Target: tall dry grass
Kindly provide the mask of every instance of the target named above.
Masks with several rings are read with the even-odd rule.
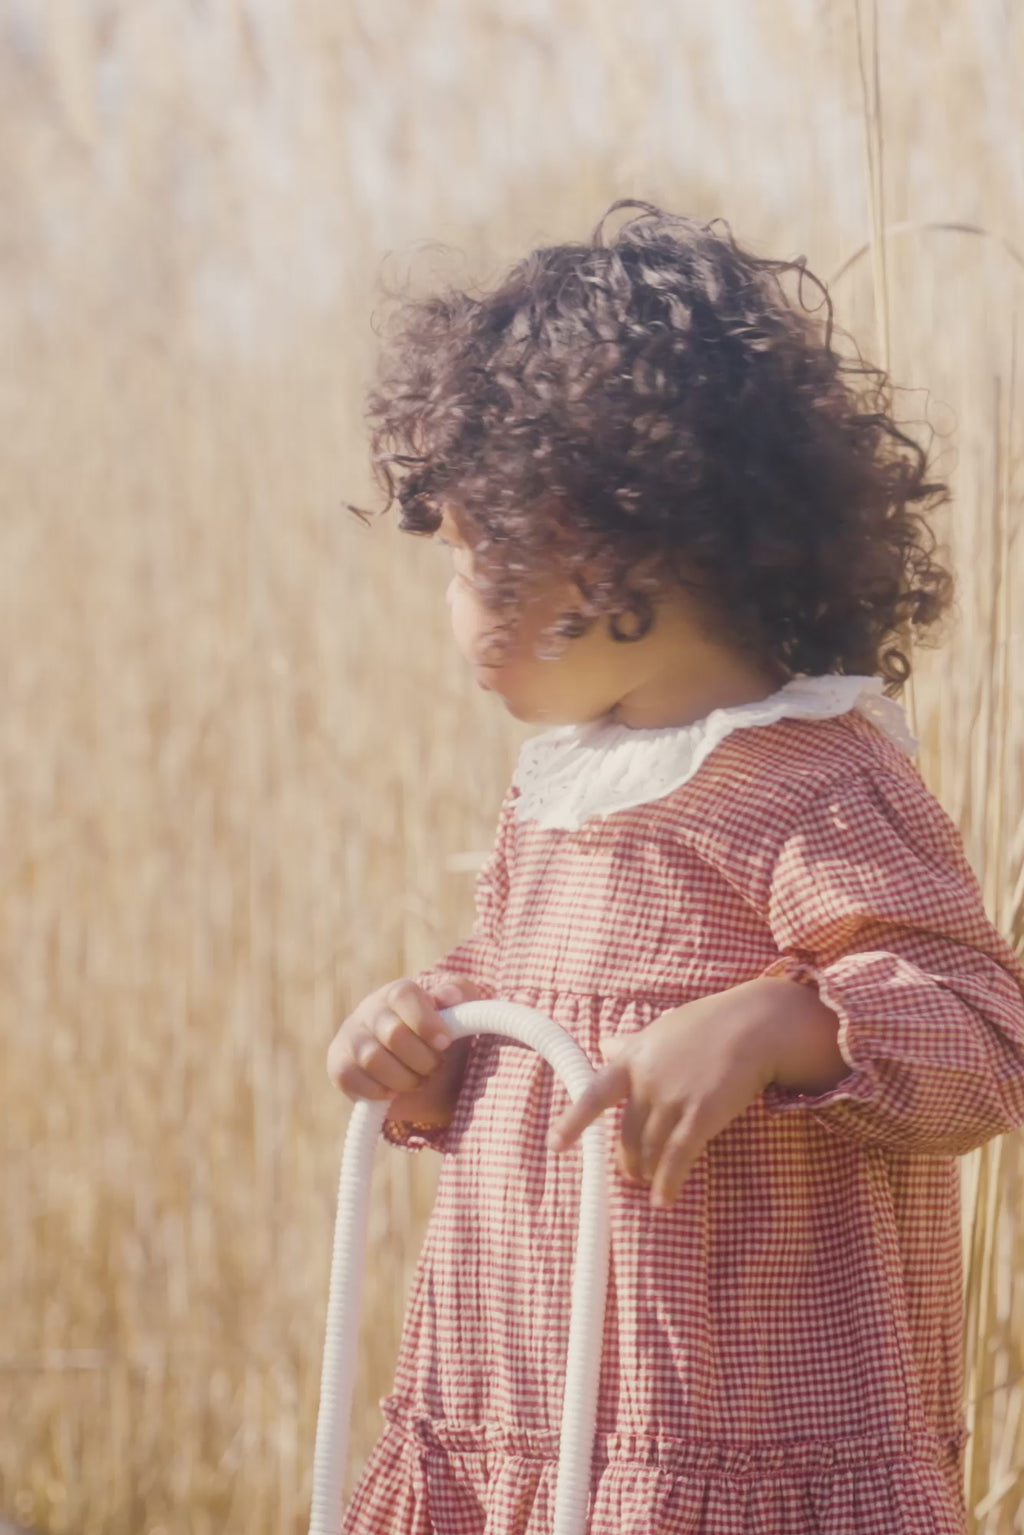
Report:
[[[924,658],[913,696],[928,779],[962,827],[993,918],[1024,941],[1024,657],[1020,327],[1024,201],[1021,76],[1024,18],[993,0],[935,10],[923,3],[722,0],[715,8],[492,5],[250,0],[223,6],[10,0],[0,13],[0,272],[3,710],[0,725],[2,1259],[0,1263],[0,1510],[50,1532],[165,1535],[304,1529],[336,1165],[345,1115],[322,1074],[332,1022],[372,984],[420,965],[469,921],[472,884],[456,856],[484,846],[520,733],[471,691],[450,650],[433,551],[352,524],[340,502],[367,494],[358,404],[373,352],[368,316],[383,254],[424,238],[456,239],[470,271],[486,273],[539,237],[578,236],[612,197],[632,193],[732,220],[740,233],[779,255],[802,249],[835,284],[843,319],[919,393],[906,410],[932,420],[958,494],[943,526],[962,582],[958,621],[941,656]],[[964,1161],[971,1427],[968,1491],[978,1535],[1009,1535],[1024,1520],[1023,1148],[1015,1138]],[[433,1179],[429,1159],[383,1158],[374,1203],[373,1272],[354,1445],[357,1461],[372,1442]]]

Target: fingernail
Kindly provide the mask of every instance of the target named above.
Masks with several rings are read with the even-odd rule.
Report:
[[[433,1046],[440,1051],[446,1050],[452,1042],[452,1037],[446,1034],[436,1034],[433,1039]]]

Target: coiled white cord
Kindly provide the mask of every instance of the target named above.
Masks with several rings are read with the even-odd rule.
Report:
[[[357,1336],[365,1264],[370,1178],[373,1156],[387,1105],[365,1101],[354,1105],[345,1142],[340,1178],[314,1461],[310,1535],[339,1535]],[[587,1521],[593,1440],[600,1369],[609,1249],[609,1224],[603,1118],[584,1130],[581,1198],[572,1284],[570,1324],[554,1514],[553,1535],[584,1535]],[[443,1011],[442,1015],[454,1035],[499,1034],[535,1049],[550,1064],[576,1102],[595,1074],[582,1049],[563,1029],[541,1013],[521,1005],[498,1001],[473,1001]]]

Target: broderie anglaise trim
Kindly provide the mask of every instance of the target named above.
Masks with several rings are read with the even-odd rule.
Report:
[[[909,755],[917,749],[901,705],[886,696],[879,678],[830,675],[795,679],[765,700],[715,711],[692,725],[637,730],[607,719],[586,724],[557,727],[527,741],[521,751],[513,781],[519,792],[515,812],[517,819],[535,821],[545,828],[576,830],[589,820],[665,797],[692,778],[714,749],[733,731],[772,724],[781,719],[825,719],[857,710]]]

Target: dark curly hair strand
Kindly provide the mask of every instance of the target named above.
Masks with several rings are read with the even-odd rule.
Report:
[[[482,595],[509,628],[529,584],[553,568],[578,585],[584,601],[555,625],[556,635],[571,638],[604,616],[617,640],[637,639],[651,627],[655,597],[668,581],[699,592],[725,635],[774,659],[787,673],[878,673],[895,692],[909,676],[909,642],[934,624],[951,601],[952,584],[923,514],[948,499],[946,486],[930,476],[927,453],[893,420],[890,382],[881,370],[835,349],[831,300],[804,262],[760,259],[739,247],[726,226],[668,215],[648,203],[613,203],[588,243],[536,249],[489,292],[445,291],[399,307],[391,344],[368,407],[374,465],[390,504],[400,502],[402,528],[425,535],[436,531],[447,503],[471,545]],[[610,234],[609,216],[626,207],[634,216]]]

